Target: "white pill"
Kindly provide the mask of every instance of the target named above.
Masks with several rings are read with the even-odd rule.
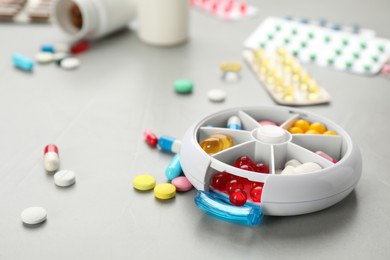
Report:
[[[63,59],[67,57],[68,55],[69,57],[69,54],[62,52],[57,52],[53,54],[53,57],[54,61],[58,61]]]
[[[226,91],[219,89],[212,89],[210,90],[209,90],[207,95],[208,95],[209,100],[213,102],[221,102],[225,100],[226,96]]]
[[[70,45],[66,43],[56,43],[55,45],[54,43],[54,48],[55,52],[69,53],[70,51]]]
[[[304,174],[314,172],[322,169],[322,168],[319,164],[312,162],[307,162],[295,168],[294,170],[296,174]]]
[[[54,61],[54,57],[53,53],[47,52],[40,52],[36,54],[35,59],[38,63],[44,64],[45,63],[49,63]]]
[[[21,214],[21,218],[24,223],[27,224],[38,224],[46,220],[47,216],[47,212],[44,208],[40,207],[32,207],[25,209]]]
[[[285,167],[290,166],[297,167],[301,165],[302,163],[295,159],[292,159],[290,160],[285,163]]]
[[[237,82],[240,78],[240,77],[239,73],[235,72],[228,71],[223,74],[223,77],[222,77],[225,82],[232,83]]]
[[[54,176],[54,181],[57,186],[64,187],[70,186],[74,184],[76,179],[75,173],[73,171],[69,170],[60,170],[62,171],[58,171]]]
[[[80,60],[74,57],[68,57],[61,60],[60,65],[63,69],[70,70],[72,70],[78,68],[80,65]]]
[[[292,165],[287,165],[281,172],[281,174],[287,175],[290,174],[295,174],[295,167],[291,166]]]

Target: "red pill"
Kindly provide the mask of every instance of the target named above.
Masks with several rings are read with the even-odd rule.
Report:
[[[89,49],[90,46],[88,42],[86,41],[81,41],[76,43],[71,46],[71,53],[74,54],[78,54],[84,52]]]
[[[225,191],[226,189],[227,184],[230,179],[230,176],[225,172],[220,172],[222,173],[217,173],[213,175],[211,183],[211,186],[216,189],[221,191]]]
[[[234,191],[238,189],[243,190],[244,188],[243,184],[238,180],[234,179],[228,182],[226,187],[229,194]]]
[[[246,14],[247,10],[247,4],[245,3],[240,3],[240,7],[239,7],[241,14]]]
[[[269,166],[267,164],[261,163],[257,163],[256,166],[257,171],[256,169],[256,171],[260,173],[264,173],[269,174]]]
[[[258,182],[253,182],[251,180],[250,184],[250,187],[251,189],[255,187],[259,187],[257,186],[263,187],[264,183]]]
[[[48,144],[44,149],[44,165],[45,169],[49,172],[53,172],[57,170],[58,170],[60,162],[59,157],[58,147],[57,146],[53,144]]]
[[[245,191],[237,189],[238,190],[233,191],[229,196],[229,199],[232,204],[236,206],[240,206],[244,205],[247,201],[247,196],[245,192]]]
[[[260,202],[261,200],[262,193],[263,187],[261,186],[256,186],[251,189],[250,194],[251,197],[254,202]]]
[[[144,132],[144,136],[147,142],[150,146],[155,147],[157,146],[158,140],[157,136],[150,130],[145,130]]]
[[[242,165],[248,165],[252,166],[252,167],[256,165],[250,157],[246,156],[242,156],[237,159],[236,160],[234,164],[234,167],[241,168]]]
[[[256,168],[250,165],[242,165],[241,164],[240,169],[248,171],[256,171],[257,170],[257,166]]]

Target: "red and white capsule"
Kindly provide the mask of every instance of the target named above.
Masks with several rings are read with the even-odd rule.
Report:
[[[146,130],[145,129],[144,134],[145,139],[150,146],[155,147],[157,146],[158,140],[157,136],[150,130]]]
[[[44,166],[47,171],[52,172],[53,172],[59,169],[59,164],[60,164],[58,148],[56,145],[52,144],[49,144],[45,147],[44,152]]]

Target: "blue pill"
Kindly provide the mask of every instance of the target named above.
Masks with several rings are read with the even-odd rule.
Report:
[[[33,60],[20,54],[15,54],[12,56],[12,60],[15,66],[20,69],[27,71],[32,71],[34,64]]]
[[[179,153],[181,144],[181,141],[176,139],[176,138],[165,135],[163,136],[161,136],[158,140],[158,144],[159,146],[162,150],[174,153]]]
[[[305,18],[301,18],[303,19],[300,19],[300,22],[304,24],[308,24],[309,22],[309,20]]]
[[[55,51],[54,45],[50,44],[45,44],[41,46],[41,51],[44,52],[49,52],[54,53]]]
[[[338,31],[341,30],[341,25],[337,24],[333,24],[335,25],[331,26],[331,29],[334,30]]]
[[[327,24],[327,20],[323,18],[322,18],[318,20],[320,21],[319,22],[320,26],[324,26],[323,27]]]
[[[235,116],[231,116],[228,120],[227,127],[230,129],[241,130],[241,121],[239,117]]]
[[[172,180],[177,177],[181,175],[182,171],[182,169],[180,161],[180,155],[178,154],[176,154],[172,159],[166,169],[165,173],[166,177],[170,180]]]

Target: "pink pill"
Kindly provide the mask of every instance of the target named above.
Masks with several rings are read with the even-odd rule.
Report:
[[[174,178],[171,183],[172,184],[175,186],[177,191],[187,191],[191,189],[192,189],[192,185],[189,181],[185,176],[181,176]]]
[[[390,64],[386,64],[382,67],[381,72],[381,73],[386,74],[390,74]]]
[[[334,163],[337,163],[337,160],[336,160],[324,152],[322,151],[317,151],[316,154]]]
[[[261,125],[264,126],[271,125],[276,126],[278,125],[274,122],[267,120],[263,120],[259,121],[260,126]]]

